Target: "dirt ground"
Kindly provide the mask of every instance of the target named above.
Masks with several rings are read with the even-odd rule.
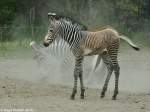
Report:
[[[69,97],[72,89],[70,87],[57,85],[45,85],[33,83],[27,81],[12,79],[6,78],[0,80],[0,108],[9,109],[32,109],[32,111],[37,112],[150,112],[150,94],[139,94],[120,92],[120,93],[117,100],[115,101],[111,100],[112,91],[109,91],[104,99],[100,99],[100,90],[98,89],[90,89],[86,88],[86,98],[83,100],[79,99],[79,91],[74,101],[70,100]]]
[[[29,112],[80,112],[150,112],[150,62],[146,60],[150,58],[149,50],[144,50],[139,53],[131,49],[131,50],[119,53],[119,60],[121,68],[121,71],[119,87],[120,92],[116,101],[112,101],[111,97],[113,93],[114,83],[114,75],[110,82],[108,91],[106,97],[103,99],[100,98],[100,94],[104,81],[104,77],[100,80],[101,76],[99,76],[99,73],[94,75],[90,83],[85,83],[86,91],[86,96],[84,100],[81,100],[79,97],[80,92],[79,90],[75,100],[73,101],[69,99],[70,95],[72,91],[73,78],[72,74],[72,70],[60,72],[57,68],[59,67],[60,63],[55,60],[50,60],[50,64],[45,65],[42,69],[33,58],[32,55],[29,55],[28,58],[19,58],[15,55],[10,56],[6,57],[0,57],[0,112],[4,109],[30,109]],[[86,82],[86,74],[88,73],[88,69],[85,69],[84,74]],[[23,110],[20,112],[26,112]]]

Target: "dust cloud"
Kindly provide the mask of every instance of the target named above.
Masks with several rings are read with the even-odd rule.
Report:
[[[39,47],[36,52],[34,49],[30,48],[29,52],[32,54],[27,58],[13,58],[16,56],[12,56],[8,58],[1,57],[0,60],[0,67],[1,71],[0,73],[0,77],[5,77],[24,80],[42,84],[53,84],[66,85],[72,87],[73,85],[73,77],[74,61],[74,57],[70,53],[62,55],[58,55],[57,53],[53,54],[51,54],[50,49],[39,46]],[[146,92],[150,92],[150,63],[148,59],[150,59],[150,56],[149,49],[145,48],[141,48],[141,51],[138,52],[134,50],[126,45],[121,45],[120,51],[118,57],[121,69],[120,72],[120,76],[119,87],[120,91],[137,92],[141,93]],[[92,72],[92,69],[94,61],[94,57],[93,56],[89,57],[85,57],[84,62],[84,73],[83,71],[85,87],[92,88],[96,88],[101,89],[103,85],[106,78],[106,72],[107,74],[106,67],[102,65],[98,67],[98,69],[94,72]],[[109,84],[109,89],[113,91],[114,85],[114,76],[113,74]],[[67,49],[66,52],[68,52]]]
[[[120,80],[119,87],[121,91],[138,92],[150,92],[150,89],[148,85],[150,85],[150,74],[149,76],[150,70],[150,62],[146,59],[150,59],[150,55],[148,49],[142,47],[140,52],[135,51],[131,48],[126,45],[122,45],[120,49],[119,56],[118,56],[121,69],[120,74]],[[35,81],[41,81],[42,83],[55,84],[68,85],[72,87],[73,83],[73,76],[74,62],[74,58],[72,54],[71,54],[69,50],[66,50],[66,53],[63,55],[56,55],[59,53],[55,53],[55,55],[53,55],[49,52],[47,52],[52,50],[47,48],[46,49],[42,48],[41,49],[37,49],[45,55],[40,54],[32,60],[34,63],[31,68],[33,68],[32,71],[36,73],[31,73],[31,78],[28,79],[32,79]],[[94,57],[92,56],[90,57],[85,57],[84,62],[84,73],[83,71],[85,85],[86,87],[97,88],[102,88],[103,85],[106,78],[106,67],[102,63],[95,72],[92,72],[92,69],[95,62],[94,61]],[[110,90],[113,90],[114,86],[114,75],[112,75],[109,86]],[[34,54],[38,53],[37,52],[37,51],[33,53]]]

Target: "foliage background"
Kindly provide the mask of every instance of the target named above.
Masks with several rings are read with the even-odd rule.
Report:
[[[105,26],[111,26],[118,30],[120,33],[129,36],[129,37],[143,42],[144,44],[149,45],[150,35],[149,28],[150,30],[150,0],[1,0],[0,3],[0,41],[2,42],[19,40],[20,43],[25,40],[32,39],[40,40],[43,38],[47,31],[48,20],[47,15],[48,12],[54,12],[69,16],[74,18],[75,19],[88,26],[89,29],[94,29]]]

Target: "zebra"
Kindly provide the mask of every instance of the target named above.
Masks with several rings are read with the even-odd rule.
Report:
[[[75,99],[75,96],[77,92],[77,83],[78,77],[80,80],[80,86],[81,90],[80,97],[82,99],[84,99],[85,87],[84,88],[83,77],[83,64],[84,56],[89,56],[96,55],[100,56],[107,67],[108,72],[107,75],[101,94],[101,98],[103,98],[107,89],[108,84],[113,71],[114,71],[115,75],[115,86],[114,93],[112,97],[112,100],[116,100],[116,98],[118,94],[118,87],[120,67],[118,63],[117,56],[118,51],[120,42],[120,39],[124,40],[133,48],[138,51],[139,50],[141,50],[128,38],[126,36],[120,35],[118,33],[115,29],[111,28],[106,28],[102,30],[94,32],[86,31],[82,30],[80,26],[77,24],[72,23],[71,21],[67,21],[66,19],[59,16],[59,15],[48,13],[50,24],[48,31],[44,39],[43,45],[46,47],[53,42],[58,35],[68,43],[73,54],[75,58],[74,77],[74,85],[72,93],[70,98],[73,100]]]

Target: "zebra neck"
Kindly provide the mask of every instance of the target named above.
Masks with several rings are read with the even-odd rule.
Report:
[[[73,30],[69,31],[66,31],[62,37],[63,39],[64,40],[69,44],[70,48],[73,48],[79,45],[79,43],[82,38],[81,31]]]

